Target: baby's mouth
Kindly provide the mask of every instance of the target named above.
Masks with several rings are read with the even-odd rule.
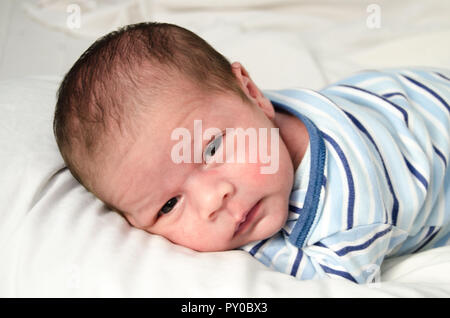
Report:
[[[236,227],[236,229],[234,233],[234,237],[235,236],[245,231],[253,221],[255,217],[258,213],[260,205],[262,199],[259,200],[259,201],[246,212],[240,222]]]

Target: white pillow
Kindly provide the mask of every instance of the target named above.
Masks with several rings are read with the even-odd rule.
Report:
[[[450,295],[450,278],[448,272],[450,261],[450,247],[433,250],[388,263],[385,273],[389,281],[361,286],[342,280],[299,281],[287,275],[272,271],[241,250],[218,253],[200,253],[172,244],[163,238],[130,227],[126,221],[116,213],[108,211],[103,204],[80,186],[65,168],[56,146],[52,131],[52,120],[58,79],[28,79],[0,82],[0,205],[0,297],[103,297],[107,296],[134,297],[343,297],[436,296],[444,297]]]

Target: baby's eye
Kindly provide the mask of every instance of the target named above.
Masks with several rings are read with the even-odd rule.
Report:
[[[214,140],[209,143],[206,148],[204,152],[204,158],[205,162],[209,162],[210,158],[214,156],[220,148],[220,147],[222,144],[223,135],[219,135],[215,137]]]
[[[160,213],[161,214],[165,214],[169,213],[176,204],[178,200],[175,196],[165,203],[165,205],[161,208]]]

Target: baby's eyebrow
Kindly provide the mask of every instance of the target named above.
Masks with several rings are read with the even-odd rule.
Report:
[[[171,198],[166,197],[174,192],[179,182],[181,177],[177,177],[174,181],[169,184],[164,182],[155,185],[155,180],[158,178],[149,178],[152,180],[141,184],[139,187],[144,190],[137,197],[135,201],[135,210],[138,215],[142,213],[151,213],[156,215],[161,207]],[[177,169],[177,175],[181,171]],[[164,177],[164,172],[161,176]]]

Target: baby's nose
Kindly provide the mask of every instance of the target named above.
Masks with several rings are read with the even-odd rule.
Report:
[[[224,181],[219,181],[213,185],[208,189],[202,193],[199,193],[201,203],[200,210],[204,219],[210,220],[214,219],[219,211],[225,208],[226,203],[231,195],[233,191],[233,187],[231,183]]]
[[[225,208],[226,203],[234,192],[234,188],[233,184],[225,180],[208,180],[201,178],[195,185],[191,183],[191,191],[194,202],[194,206],[200,217],[206,220],[213,220],[219,211]]]

